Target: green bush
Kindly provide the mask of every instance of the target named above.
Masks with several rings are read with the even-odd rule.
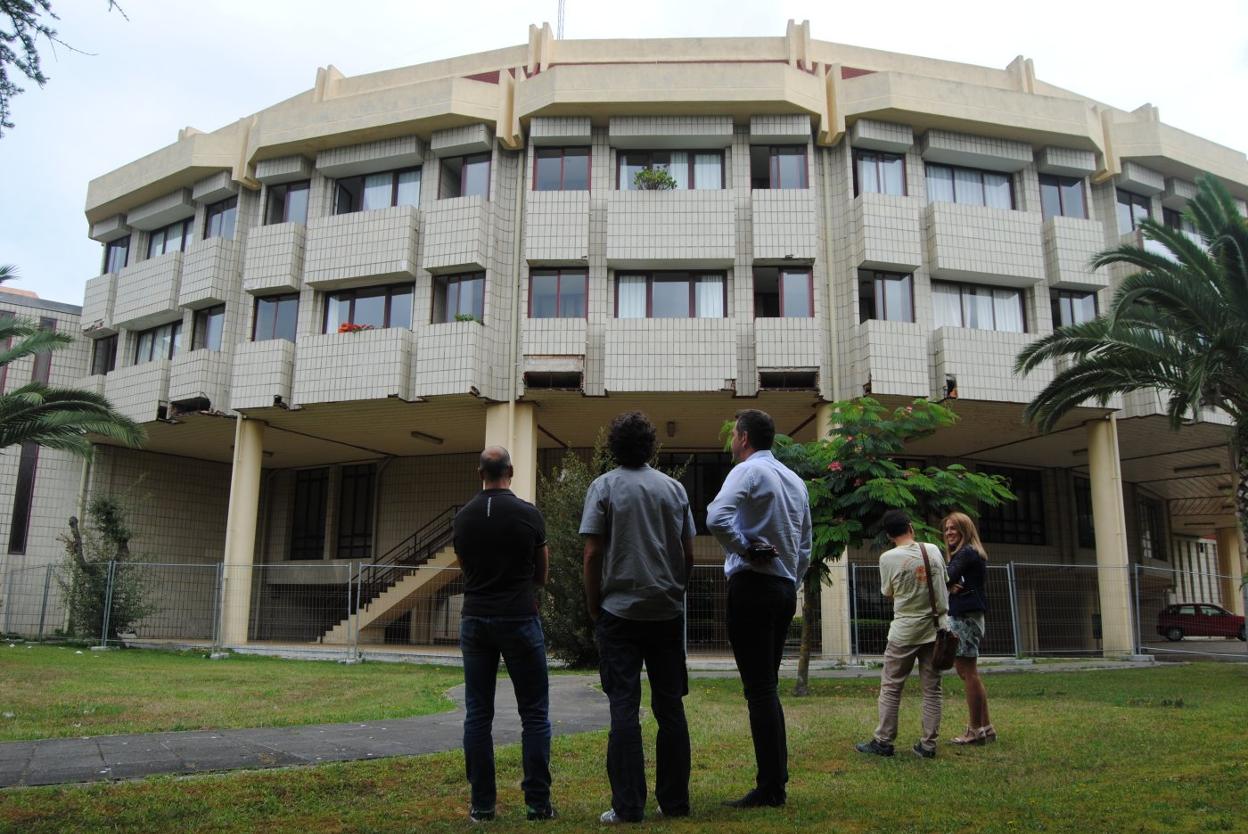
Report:
[[[634,175],[633,182],[635,188],[639,190],[671,190],[676,188],[676,182],[667,169],[663,168],[646,167],[637,171]]]
[[[111,606],[109,597],[110,561],[118,566],[135,559],[128,546],[131,536],[122,506],[112,498],[98,497],[91,501],[87,509],[88,523],[80,526],[76,516],[69,519],[70,533],[60,537],[66,548],[66,569],[58,581],[65,595],[69,612],[69,634],[88,639],[97,639],[103,630],[105,607],[109,609],[107,639],[114,640],[150,612],[139,576],[133,571],[116,569],[112,577]]]

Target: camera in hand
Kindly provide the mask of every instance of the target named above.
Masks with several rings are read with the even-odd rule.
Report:
[[[774,559],[778,556],[778,552],[773,545],[763,542],[752,542],[744,555],[747,560],[753,563],[762,563]]]

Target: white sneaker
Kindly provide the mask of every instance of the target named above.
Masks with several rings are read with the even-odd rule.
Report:
[[[600,815],[599,820],[601,824],[621,824],[625,822],[622,818],[618,817],[613,808],[605,811]]]

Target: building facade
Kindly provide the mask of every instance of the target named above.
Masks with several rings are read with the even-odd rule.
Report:
[[[1115,654],[1133,649],[1132,594],[1169,602],[1188,591],[1176,577],[1180,555],[1195,553],[1230,578],[1243,570],[1229,487],[1226,419],[1209,413],[1172,433],[1156,394],[1081,408],[1044,436],[1021,423],[1022,409],[1053,373],[1013,376],[1013,357],[1036,336],[1103,311],[1121,274],[1088,266],[1092,254],[1138,237],[1142,216],[1179,224],[1196,175],[1211,172],[1242,202],[1248,197],[1245,155],[1163,124],[1152,106],[1126,112],[1041,82],[1025,58],[998,70],[828,43],[791,21],[784,38],[567,41],[531,26],[528,44],[357,77],[320,68],[313,88],[211,133],[185,128],[174,143],[90,182],[85,215],[103,250],[101,273],[85,282],[79,349],[56,362],[148,429],[144,450],[102,447],[85,475],[67,464],[48,476],[57,495],[110,493],[130,498],[141,550],[161,563],[224,565],[220,634],[225,643],[340,639],[344,628],[323,596],[361,563],[450,565],[439,530],[476,488],[475,455],[486,442],[508,445],[516,461],[519,495],[534,497],[538,468],[553,466],[564,449],[586,449],[614,413],[640,408],[660,427],[664,453],[683,465],[694,506],[702,512],[726,471],[718,427],[743,406],[770,411],[779,429],[803,441],[828,428],[826,403],[867,393],[891,405],[922,397],[952,403],[961,422],[907,451],[915,461],[960,463],[1009,475],[1020,501],[982,518],[993,563],[1101,567],[1091,585],[1055,594],[1021,582],[1015,591],[1027,642],[1043,643],[1046,610],[1066,610],[1083,647]],[[377,574],[357,636],[366,642],[432,642],[454,613],[455,585],[417,582],[398,569]],[[824,593],[819,635],[825,656],[851,655],[851,572],[840,569]],[[665,171],[670,189],[641,188],[640,171]],[[722,559],[709,537],[698,537],[700,564]],[[1229,583],[1208,597],[1243,611]],[[1150,583],[1127,581],[1133,564],[1158,571]]]

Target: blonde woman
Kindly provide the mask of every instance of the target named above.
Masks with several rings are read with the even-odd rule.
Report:
[[[959,640],[954,667],[964,683],[969,714],[968,726],[963,734],[952,739],[952,743],[960,745],[980,745],[996,740],[996,732],[990,721],[986,692],[977,668],[980,642],[984,634],[987,605],[986,583],[987,577],[987,556],[974,523],[967,515],[954,511],[942,521],[942,531],[947,553],[949,592],[949,609],[951,628]]]

